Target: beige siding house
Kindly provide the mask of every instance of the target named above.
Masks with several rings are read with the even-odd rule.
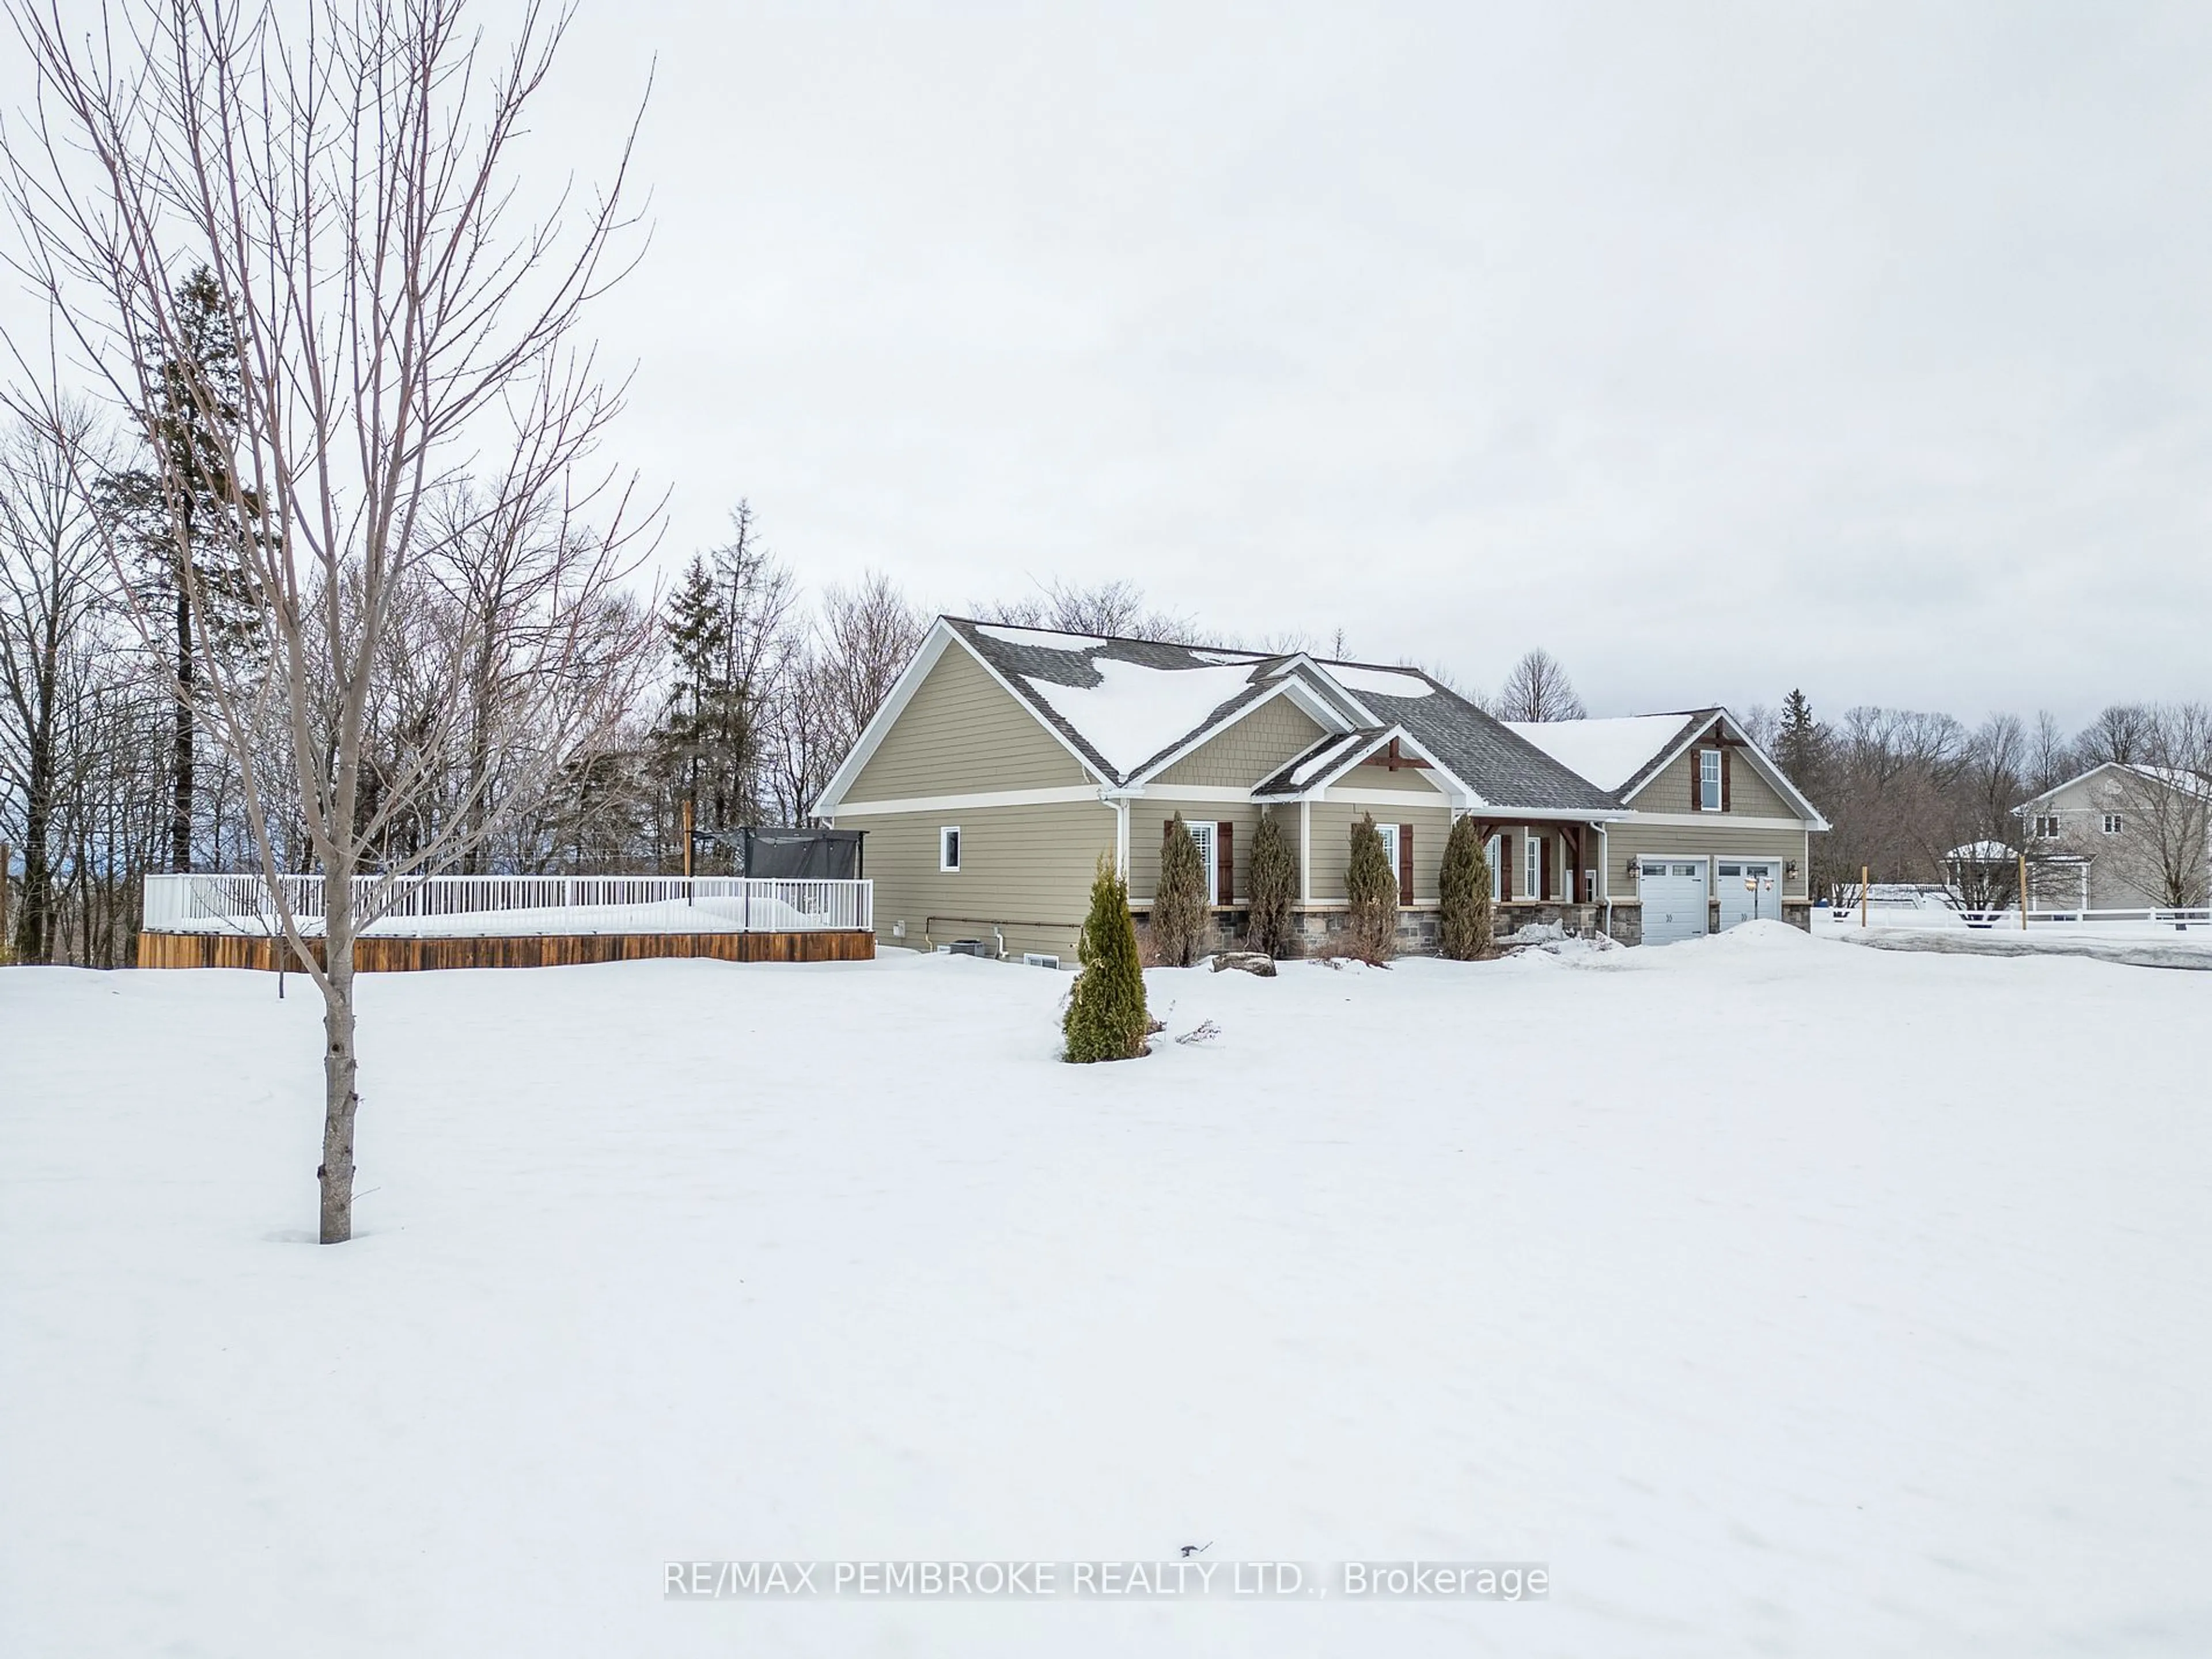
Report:
[[[2105,763],[2057,786],[2014,809],[2022,828],[2021,845],[2031,861],[2033,906],[2057,911],[2126,910],[2203,907],[2212,891],[2212,786],[2195,775],[2143,764]]]
[[[1712,915],[1699,902],[1698,932],[1743,908],[1714,884],[1741,883],[1742,860],[1775,857],[1774,885],[1743,889],[1772,914],[1784,864],[1802,896],[1807,827],[1824,827],[1721,711],[1663,718],[1672,751],[1658,740],[1612,784],[1559,752],[1542,728],[1509,728],[1418,670],[1233,650],[1087,636],[942,617],[814,807],[819,821],[865,831],[879,941],[922,950],[972,939],[991,955],[1072,957],[1097,860],[1107,857],[1127,878],[1133,910],[1151,908],[1165,829],[1180,815],[1202,846],[1216,929],[1224,944],[1238,939],[1249,896],[1249,849],[1263,815],[1276,820],[1298,864],[1297,929],[1318,950],[1343,926],[1352,826],[1371,814],[1400,869],[1401,947],[1418,950],[1435,939],[1440,856],[1455,820],[1474,817],[1489,838],[1501,928],[1540,921],[1642,938],[1643,854],[1672,868],[1702,859]],[[1721,805],[1685,824],[1703,761],[1695,738],[1709,726],[1722,758]]]

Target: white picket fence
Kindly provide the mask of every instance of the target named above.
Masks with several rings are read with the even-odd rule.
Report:
[[[666,933],[763,933],[799,931],[866,931],[872,927],[872,883],[866,880],[792,880],[646,876],[442,876],[356,878],[354,903],[364,933],[388,937],[484,937]],[[284,875],[274,889],[264,877],[248,874],[162,874],[144,878],[143,928],[153,933],[277,933],[286,907],[309,935],[321,933],[325,907],[322,877]]]

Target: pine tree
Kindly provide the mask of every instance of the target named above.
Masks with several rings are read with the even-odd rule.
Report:
[[[1297,892],[1297,873],[1294,857],[1273,811],[1262,815],[1255,836],[1251,855],[1247,943],[1249,948],[1275,958],[1293,955],[1292,911]]]
[[[775,700],[791,682],[799,655],[793,618],[798,594],[789,573],[764,551],[749,502],[741,501],[732,514],[732,539],[692,559],[662,616],[673,671],[669,704],[659,732],[663,764],[671,769],[678,798],[692,801],[698,832],[726,860],[738,827],[757,822],[764,796],[765,733]]]
[[[1137,940],[1128,903],[1127,884],[1115,871],[1110,855],[1101,855],[1094,879],[1090,909],[1078,943],[1081,969],[1071,991],[1063,1022],[1066,1061],[1082,1064],[1145,1056],[1151,1026]]]
[[[1359,960],[1376,965],[1387,962],[1395,951],[1399,891],[1398,882],[1371,814],[1365,814],[1352,826],[1346,883],[1350,910],[1346,930],[1346,948]]]
[[[240,420],[244,394],[234,325],[212,272],[204,266],[189,274],[173,293],[176,331],[187,344],[181,355],[158,354],[158,379],[139,417],[146,442],[159,458],[154,469],[113,472],[99,480],[100,501],[132,544],[155,591],[167,601],[173,630],[171,669],[175,682],[170,836],[172,867],[190,871],[196,793],[196,689],[204,643],[226,652],[252,648],[256,624],[254,594],[245,563],[263,513],[258,498],[232,466],[232,436]]]
[[[1462,817],[1454,823],[1446,844],[1440,872],[1440,953],[1447,958],[1472,961],[1487,954],[1492,947],[1493,916],[1490,890],[1491,877],[1482,835],[1474,819]]]
[[[1786,696],[1782,713],[1774,758],[1786,775],[1802,789],[1808,787],[1817,763],[1822,733],[1805,695],[1800,689],[1792,689]]]
[[[1153,950],[1162,965],[1185,967],[1194,964],[1202,953],[1206,922],[1204,867],[1197,846],[1178,811],[1168,825],[1164,839],[1150,925]]]

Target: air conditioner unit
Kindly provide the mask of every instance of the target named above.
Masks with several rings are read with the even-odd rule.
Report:
[[[954,940],[949,947],[950,953],[986,959],[992,954],[981,940],[971,939]]]
[[[1056,955],[1035,952],[1025,952],[1023,958],[1024,964],[1055,969],[1060,967],[1060,958]]]

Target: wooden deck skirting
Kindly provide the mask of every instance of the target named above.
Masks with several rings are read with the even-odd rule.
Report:
[[[411,938],[371,936],[356,941],[356,971],[373,972],[495,968],[533,968],[670,957],[701,957],[732,963],[765,962],[805,963],[869,960],[876,955],[874,934],[866,931],[814,930],[788,932]],[[283,941],[262,936],[142,932],[138,936],[137,965],[142,968],[226,968],[274,970],[281,964],[297,972],[296,961]]]

